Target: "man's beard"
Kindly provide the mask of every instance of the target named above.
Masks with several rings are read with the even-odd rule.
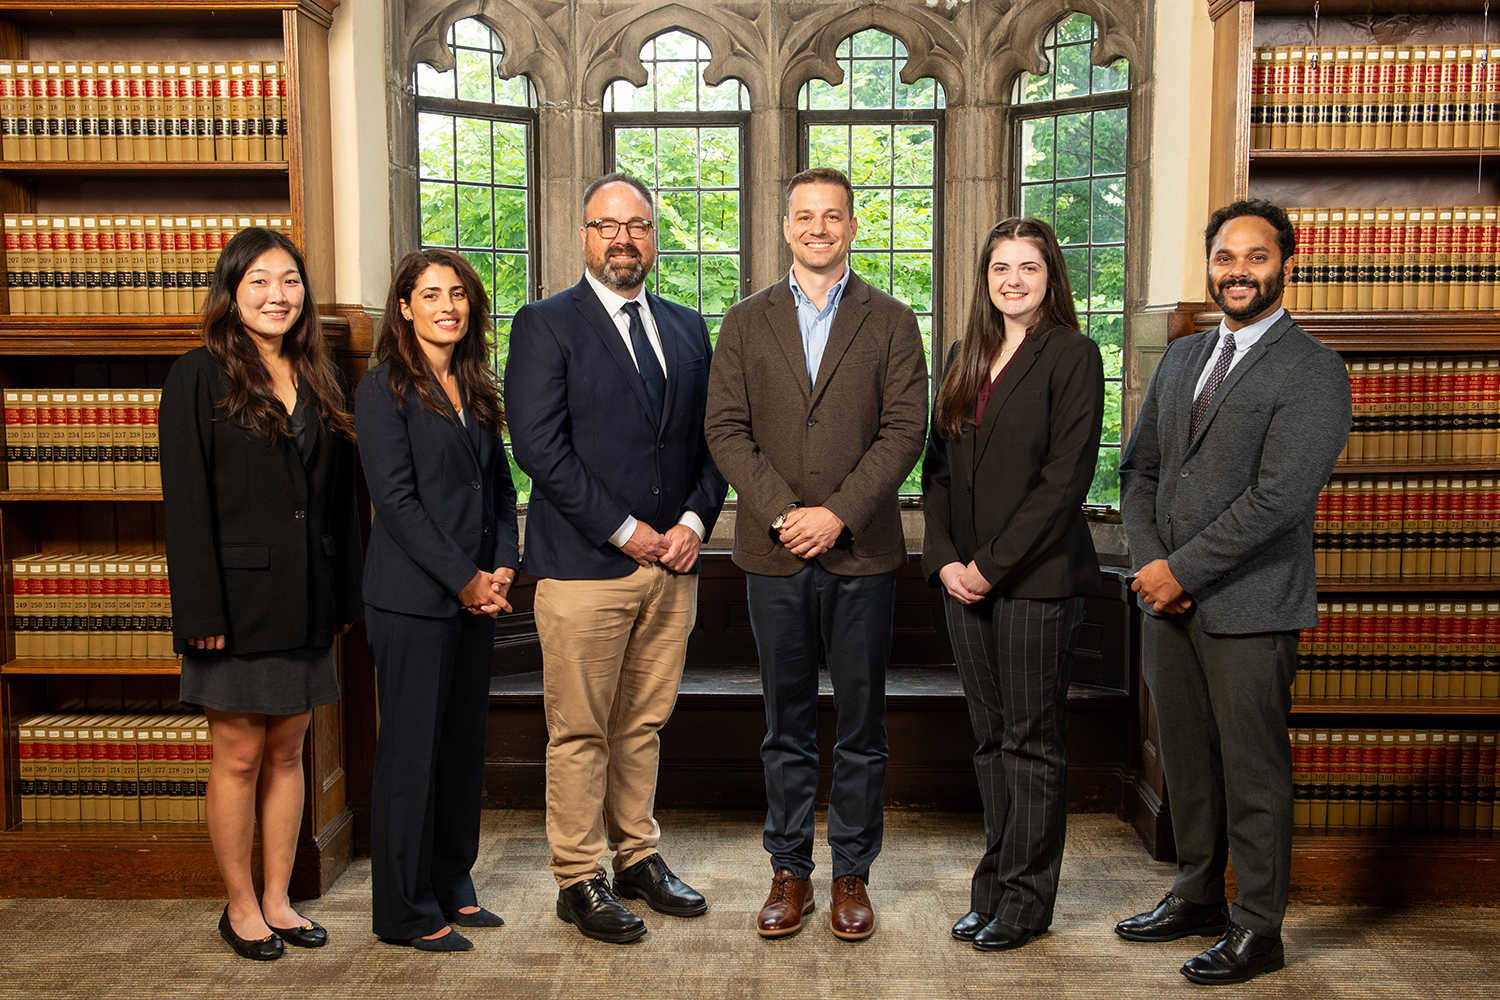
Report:
[[[624,290],[638,287],[642,284],[649,270],[640,251],[632,248],[636,255],[634,260],[624,263],[613,263],[610,258],[611,253],[615,252],[615,248],[607,248],[603,258],[596,267],[589,268],[595,278],[608,287],[618,290]]]
[[[1277,272],[1268,285],[1263,285],[1254,279],[1248,279],[1248,283],[1254,286],[1257,294],[1243,309],[1233,310],[1227,305],[1223,290],[1224,286],[1231,283],[1227,280],[1211,288],[1211,294],[1213,299],[1227,317],[1240,321],[1252,319],[1264,312],[1283,295],[1285,281],[1281,272]],[[1238,285],[1245,281],[1237,281]]]

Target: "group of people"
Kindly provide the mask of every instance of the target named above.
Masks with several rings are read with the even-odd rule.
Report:
[[[535,617],[542,649],[547,748],[546,830],[560,918],[601,942],[635,942],[648,926],[621,898],[685,919],[710,905],[666,864],[654,811],[660,731],[673,710],[696,612],[699,551],[735,486],[734,562],[744,570],[766,708],[764,844],[772,873],[756,931],[768,939],[796,934],[812,910],[819,666],[825,664],[838,720],[826,830],[832,857],[829,929],[845,941],[869,938],[877,922],[867,889],[882,844],[885,712],[896,572],[908,559],[897,491],[924,451],[925,575],[940,590],[973,727],[986,842],[955,937],[984,952],[1020,948],[1052,923],[1065,836],[1069,672],[1098,563],[1082,508],[1094,476],[1105,398],[1100,349],[1080,331],[1065,260],[1051,228],[1036,219],[1005,219],[984,237],[964,336],[947,352],[929,428],[927,363],[913,310],[857,276],[847,262],[858,224],[846,175],[820,167],[788,181],[783,232],[794,262],[785,277],[729,309],[714,347],[700,314],[645,290],[657,254],[653,195],[637,178],[612,173],[587,186],[582,205],[583,278],[572,288],[521,308],[512,322],[502,405],[485,288],[463,256],[434,248],[398,263],[370,369],[353,396],[324,352],[301,255],[282,235],[255,228],[236,235],[220,258],[202,328],[205,346],[175,363],[162,396],[161,425],[168,552],[184,702],[206,710],[215,748],[208,798],[209,831],[229,895],[219,932],[242,957],[264,959],[327,942],[326,931],[291,908],[287,890],[302,807],[301,747],[312,709],[339,697],[331,640],[362,619],[375,657],[380,719],[372,794],[373,931],[388,942],[436,952],[473,948],[460,929],[500,926],[474,893],[494,623],[520,567],[536,578]],[[1182,971],[1197,982],[1239,982],[1279,966],[1290,847],[1291,777],[1285,727],[1297,629],[1313,623],[1312,506],[1348,431],[1348,382],[1336,357],[1299,330],[1279,305],[1294,246],[1285,215],[1269,204],[1240,202],[1216,214],[1207,233],[1211,293],[1225,312],[1220,331],[1175,342],[1158,365],[1122,468],[1124,514],[1147,618],[1146,677],[1159,709],[1180,876],[1161,905],[1116,926],[1131,941],[1220,936]],[[523,565],[503,426],[531,483]],[[354,492],[356,439],[374,516],[367,550],[361,551]],[[1226,850],[1233,849],[1240,894],[1232,914],[1224,905]],[[257,894],[250,871],[257,811],[265,877]]]

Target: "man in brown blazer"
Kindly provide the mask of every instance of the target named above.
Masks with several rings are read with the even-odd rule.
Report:
[[[885,674],[890,652],[895,570],[907,560],[897,492],[923,450],[928,376],[913,310],[862,281],[846,264],[857,226],[850,181],[838,170],[816,169],[799,173],[788,182],[784,235],[795,259],[788,277],[733,306],[725,316],[710,374],[705,434],[719,469],[738,492],[734,561],[746,571],[750,615],[760,661],[768,731],[761,748],[769,803],[763,843],[772,857],[773,886],[757,921],[762,937],[794,934],[814,905],[811,883],[815,796],[819,771],[816,734],[819,659],[826,659],[838,717],[827,834],[833,854],[832,931],[840,938],[857,941],[874,932],[874,916],[865,888],[883,837],[882,790],[886,764]]]

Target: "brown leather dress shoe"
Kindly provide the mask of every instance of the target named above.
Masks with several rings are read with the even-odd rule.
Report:
[[[875,916],[867,894],[864,881],[853,875],[846,875],[834,879],[832,894],[833,900],[830,919],[833,934],[844,940],[863,940],[873,933],[875,926]]]
[[[781,869],[774,874],[769,895],[759,913],[757,924],[758,933],[763,937],[772,938],[794,934],[801,929],[803,915],[813,911],[815,907],[814,894],[810,879],[797,877],[791,870]]]

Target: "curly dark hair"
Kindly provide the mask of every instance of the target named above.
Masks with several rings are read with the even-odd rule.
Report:
[[[1259,199],[1237,200],[1215,211],[1211,216],[1204,233],[1206,258],[1212,255],[1213,242],[1224,225],[1232,219],[1247,216],[1259,217],[1270,223],[1277,233],[1278,243],[1283,263],[1292,257],[1296,250],[1295,230],[1286,213],[1282,208],[1268,201]]]

